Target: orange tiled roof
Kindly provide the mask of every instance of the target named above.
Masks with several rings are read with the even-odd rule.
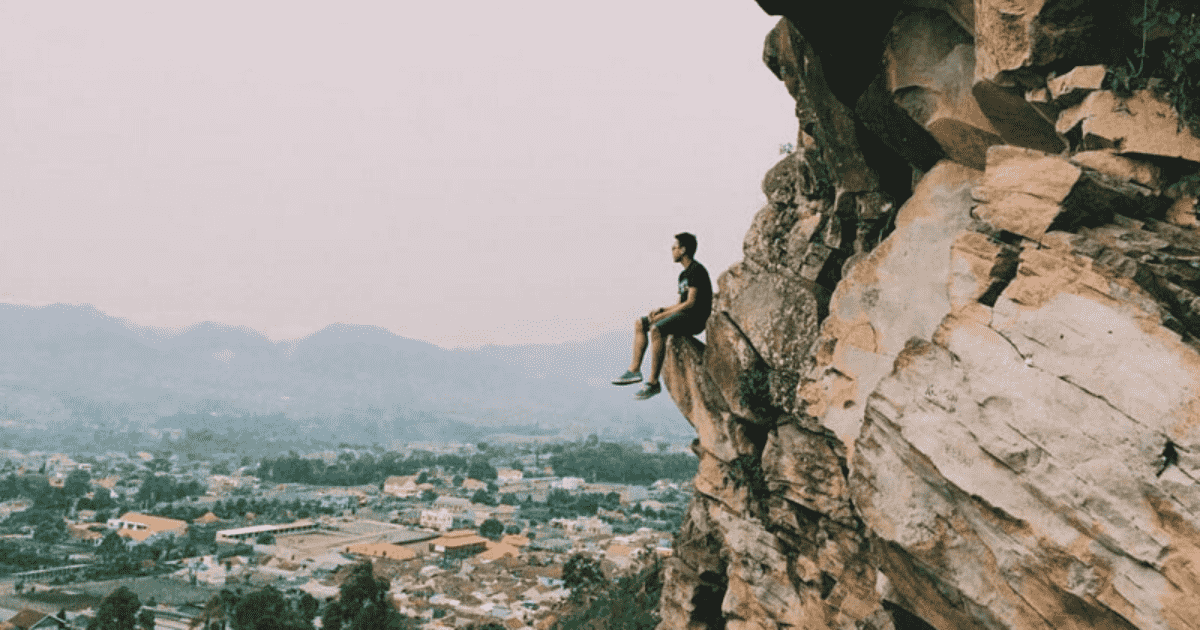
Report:
[[[448,548],[459,548],[489,543],[488,539],[472,534],[469,531],[464,535],[461,530],[457,532],[450,532],[443,536],[429,542],[430,544],[442,546]]]
[[[503,536],[500,542],[517,547],[524,547],[529,545],[530,541],[528,537],[512,534]]]
[[[8,620],[7,622],[22,630],[28,629],[39,621],[48,616],[47,613],[27,608],[22,610],[16,615]]]
[[[502,557],[508,556],[515,557],[519,556],[519,548],[502,542],[498,543],[489,541],[487,543],[487,550],[479,554],[477,557],[486,560],[496,560]]]
[[[351,545],[346,548],[347,553],[378,557],[396,560],[406,560],[415,558],[416,554],[413,550],[402,546],[386,543],[365,543],[363,544]]]
[[[606,555],[611,556],[623,556],[628,557],[633,550],[631,547],[619,544],[612,544],[606,550]]]
[[[94,479],[90,482],[106,489],[111,490],[115,487],[120,478],[119,476],[112,476],[99,479]]]
[[[122,529],[117,530],[117,534],[120,536],[132,539],[138,542],[142,542],[157,533],[149,530],[139,530],[122,528]]]
[[[192,520],[193,523],[210,523],[222,521],[219,517],[217,517],[211,510],[203,515]]]
[[[184,521],[154,516],[147,515],[135,512],[128,512],[120,517],[120,520],[138,523],[146,525],[149,532],[156,533],[166,531],[170,531],[182,528],[186,528],[187,523]]]

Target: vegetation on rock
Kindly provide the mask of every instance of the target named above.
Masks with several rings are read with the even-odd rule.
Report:
[[[632,575],[619,578],[612,585],[605,580],[606,588],[596,589],[593,597],[585,601],[572,599],[571,606],[557,621],[553,627],[556,630],[653,630],[660,621],[658,605],[663,585],[662,576],[663,566],[657,559],[653,564]],[[596,580],[588,569],[587,579]],[[564,567],[564,580],[568,574]],[[581,571],[575,571],[572,575],[579,575]]]
[[[1144,0],[1142,14],[1134,18],[1134,26],[1141,28],[1141,46],[1131,54],[1139,60],[1127,59],[1127,66],[1113,67],[1109,73],[1109,86],[1119,94],[1127,96],[1136,90],[1151,88],[1168,98],[1179,114],[1181,127],[1186,124],[1194,135],[1200,136],[1200,78],[1200,24],[1195,12],[1186,13],[1176,5],[1163,6],[1161,0]]]

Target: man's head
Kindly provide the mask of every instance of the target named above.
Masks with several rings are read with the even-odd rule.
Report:
[[[678,247],[682,249],[681,253],[676,250],[675,262],[679,262],[680,258],[685,255],[688,258],[694,258],[697,247],[697,242],[696,237],[692,234],[687,232],[683,232],[675,235],[675,240]]]

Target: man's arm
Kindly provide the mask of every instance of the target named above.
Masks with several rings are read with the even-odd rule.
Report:
[[[657,309],[650,312],[649,317],[651,324],[676,314],[687,310],[695,306],[698,290],[696,287],[689,287],[686,300],[670,306]]]

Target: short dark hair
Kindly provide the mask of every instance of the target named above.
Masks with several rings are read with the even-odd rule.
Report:
[[[697,240],[694,234],[686,232],[678,233],[674,237],[685,250],[685,254],[689,257],[693,257],[697,248]]]

